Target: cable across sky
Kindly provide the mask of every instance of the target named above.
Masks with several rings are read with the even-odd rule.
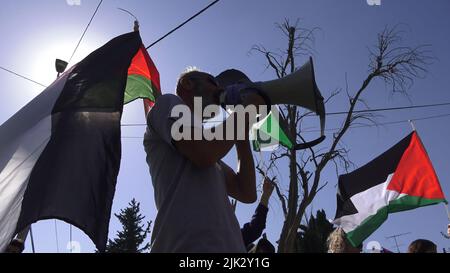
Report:
[[[170,35],[201,14],[219,2],[221,0],[215,0],[207,6],[198,12],[169,32],[154,42],[145,49],[148,49],[155,45]],[[91,24],[103,2],[103,0],[100,0],[99,4],[97,6],[86,27],[72,54],[70,58],[69,59],[68,63],[70,63],[75,55]],[[22,75],[9,69],[3,68],[5,67],[0,67],[0,69],[26,80],[45,88],[49,86],[45,85],[33,80],[28,77]]]
[[[351,126],[350,129],[365,128],[376,127],[390,125],[395,125],[404,123],[409,122],[419,121],[426,120],[435,119],[439,118],[450,117],[450,113],[446,113],[448,114],[442,114],[438,115],[428,116],[418,118],[403,120],[380,123],[363,125],[361,125]],[[311,130],[301,130],[302,133],[314,133],[322,131],[319,129],[313,129]],[[121,138],[124,139],[143,139],[143,137],[133,136],[125,136]],[[342,128],[328,128],[330,129],[325,129],[325,131],[330,132],[336,132]],[[127,127],[126,125],[122,125],[123,127]],[[144,126],[142,125],[136,125],[139,126]]]
[[[360,110],[356,110],[352,113],[371,113],[389,111],[405,110],[409,109],[430,108],[445,106],[449,106],[450,102],[443,103],[429,104],[395,107]],[[155,45],[194,19],[219,2],[221,0],[215,0],[198,12],[179,25],[157,40],[145,48],[148,49]],[[104,0],[100,0],[89,21],[69,60],[69,64],[75,55],[91,24],[98,12]],[[29,81],[42,87],[47,87],[47,86],[32,79],[6,68],[0,66],[1,69],[25,80]],[[410,121],[408,120],[400,120],[402,121],[397,121],[381,123],[374,125],[364,125],[354,126],[351,128],[358,128],[380,126],[398,124]],[[450,116],[450,114],[442,114],[444,115],[439,115],[413,119],[413,121],[440,118]],[[345,115],[349,112],[345,111],[340,111],[338,112],[332,112],[325,114],[328,116]],[[122,124],[121,127],[141,127],[146,126],[146,124]],[[330,128],[325,131],[335,131],[340,129],[338,128]],[[316,132],[320,130],[305,130],[302,132]],[[139,137],[123,137],[126,138],[141,138]],[[218,123],[223,121],[215,121],[214,123]]]
[[[103,2],[103,0],[100,0],[100,1],[91,18],[86,27],[81,37],[72,54],[68,62],[69,63],[71,62],[84,37],[91,24],[97,13],[99,9]]]
[[[9,73],[26,80],[38,85],[40,85],[42,87],[46,88],[47,86],[43,84],[33,80],[27,77],[13,71],[0,66],[0,70],[1,69]]]
[[[189,22],[204,12],[210,8],[214,5],[218,3],[221,0],[216,0],[198,12],[182,23],[154,42],[147,47],[145,48],[147,49],[151,48],[153,46],[158,43],[162,40],[170,35],[177,30],[182,27]]]

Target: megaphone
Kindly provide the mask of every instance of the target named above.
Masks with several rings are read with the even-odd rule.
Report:
[[[316,145],[322,142],[325,138],[325,110],[324,99],[319,90],[316,84],[313,61],[311,57],[308,62],[295,72],[283,78],[265,82],[257,82],[253,83],[243,72],[233,69],[225,71],[220,74],[216,77],[217,82],[223,87],[235,84],[243,84],[248,88],[258,90],[267,103],[272,105],[285,104],[294,105],[302,107],[312,111],[320,116],[321,137],[311,142],[301,144],[297,144],[295,149],[305,149]]]
[[[255,83],[255,85],[267,95],[273,105],[278,104],[285,104],[296,105],[310,110],[320,115],[325,113],[324,100],[317,86],[315,79],[313,61],[311,57],[310,60],[297,71],[283,78],[271,81]]]

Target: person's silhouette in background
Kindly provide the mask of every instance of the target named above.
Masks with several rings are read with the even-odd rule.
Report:
[[[408,253],[437,253],[437,246],[431,241],[423,239],[419,239],[414,241],[409,245],[408,249]]]
[[[7,247],[5,251],[5,253],[22,253],[24,250],[24,242],[21,240],[17,238],[16,238],[11,241],[11,242]]]
[[[327,240],[328,248],[328,253],[361,253],[363,245],[361,244],[357,247],[353,247],[346,237],[346,235],[343,229],[339,227],[338,227],[330,234]]]
[[[260,239],[256,245],[252,244],[250,244],[254,246],[249,250],[249,253],[276,253],[275,248],[269,240],[267,239],[266,234],[263,234],[262,237],[264,237]]]
[[[267,176],[264,180],[262,194],[258,205],[253,216],[251,221],[245,224],[241,229],[242,234],[244,243],[248,250],[252,249],[255,245],[251,244],[261,237],[262,233],[266,227],[267,216],[269,208],[268,209],[269,200],[273,192],[274,188],[274,184]],[[268,244],[265,243],[261,243],[261,247]],[[264,239],[267,240],[267,238]]]
[[[27,237],[30,230],[30,228],[28,227],[17,235],[17,237],[13,239],[7,247],[5,251],[5,253],[21,253],[24,251],[25,247],[25,241]]]

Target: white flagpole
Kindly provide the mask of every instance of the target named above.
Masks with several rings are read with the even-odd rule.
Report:
[[[450,212],[448,206],[448,204],[444,203],[444,207],[445,207],[448,219],[450,220]]]
[[[416,128],[414,123],[413,120],[409,120],[409,122],[411,126],[413,131],[416,131]]]
[[[55,232],[56,243],[57,249],[57,253],[59,253],[59,248],[58,233],[57,225],[57,221],[56,219],[54,220]]]
[[[445,207],[448,219],[450,222],[450,212],[448,206],[448,204],[446,203],[444,203],[444,207]],[[449,236],[450,236],[450,224],[448,224],[447,229],[447,236],[446,236],[442,233],[444,236],[444,237],[448,238],[450,237],[446,237]]]
[[[72,225],[70,225],[70,232],[69,230],[70,234],[69,233],[70,240],[69,238],[70,242],[70,253],[73,253],[73,248],[72,244],[73,246],[72,233]]]

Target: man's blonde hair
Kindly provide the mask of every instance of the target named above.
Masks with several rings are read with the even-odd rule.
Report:
[[[204,73],[197,68],[198,67],[192,66],[188,66],[179,76],[177,81],[176,90],[176,94],[179,95],[180,91],[180,84],[181,80],[188,76],[192,74],[199,73]]]

